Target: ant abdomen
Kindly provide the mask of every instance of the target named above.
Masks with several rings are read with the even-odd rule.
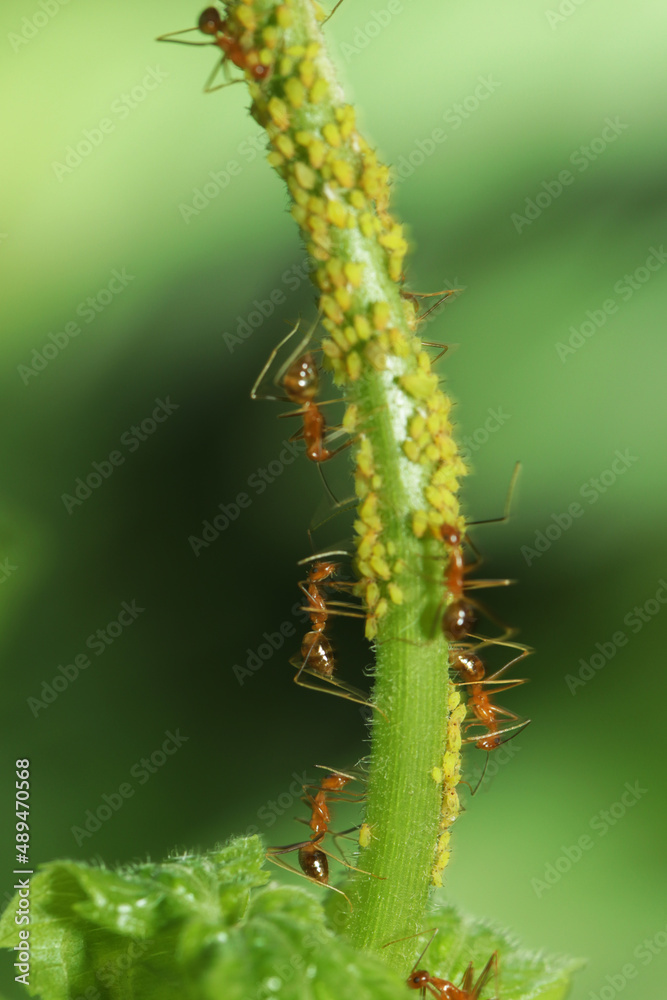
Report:
[[[329,874],[329,869],[327,857],[325,853],[319,849],[308,846],[299,848],[298,855],[299,864],[303,873],[321,883],[328,884]]]

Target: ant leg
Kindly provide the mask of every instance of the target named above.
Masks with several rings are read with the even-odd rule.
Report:
[[[516,461],[508,489],[503,515],[499,517],[494,518],[468,522],[468,526],[472,526],[495,523],[503,523],[509,520],[511,505],[518,478],[521,468],[521,461]]]
[[[306,667],[302,664],[293,681],[302,687],[321,693],[325,693],[342,698],[372,709],[378,712],[388,721],[386,713],[376,705],[361,691],[341,680],[331,677],[327,677],[310,668]],[[301,679],[303,673],[319,680],[323,683],[317,685]],[[322,685],[328,684],[338,691]],[[290,661],[294,667],[296,664]]]
[[[304,878],[316,885],[322,886],[340,894],[345,898],[351,910],[353,909],[352,905],[347,895],[340,889],[328,883],[322,882],[300,871],[284,862],[276,856],[280,851],[275,849],[269,848],[266,853],[266,859],[287,871]]]
[[[251,399],[256,399],[261,398],[265,399],[283,401],[285,397],[259,396],[257,390],[269,369],[279,351],[290,338],[295,334],[298,329],[300,321],[298,321],[292,329],[279,343],[271,352],[267,361],[260,372],[251,390],[250,395]]]
[[[329,14],[321,23],[322,28],[333,16],[336,11],[340,6],[344,0],[337,0],[337,2]]]
[[[498,952],[494,951],[490,957],[470,993],[470,1000],[479,1000],[479,997],[491,973],[492,967],[494,971],[496,994],[499,994],[498,985]]]
[[[155,41],[164,41],[183,44],[201,46],[206,46],[215,45],[215,42],[192,41],[175,38],[174,36],[184,34],[193,31],[201,30],[196,26],[190,28],[168,33],[157,37]]]

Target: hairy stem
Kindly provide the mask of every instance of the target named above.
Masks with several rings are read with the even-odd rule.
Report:
[[[461,526],[457,500],[458,477],[465,471],[451,434],[450,407],[418,337],[418,308],[403,290],[403,265],[408,246],[401,227],[389,212],[389,172],[357,130],[353,108],[346,104],[324,45],[313,0],[246,0],[230,4],[226,30],[236,38],[253,99],[252,114],[268,133],[270,162],[288,184],[293,213],[315,265],[312,277],[318,290],[321,321],[327,335],[322,342],[326,360],[349,402],[343,425],[355,436],[355,487],[359,501],[356,518],[358,590],[368,610],[366,637],[376,640],[377,662],[366,831],[369,837],[358,864],[378,877],[356,874],[348,890],[354,907],[346,931],[355,944],[377,951],[402,972],[415,942],[404,942],[382,952],[383,944],[422,928],[430,882],[439,883],[448,854],[449,827],[458,810],[455,786],[458,779],[460,730],[448,722],[448,710],[457,704],[448,694],[447,648],[438,620],[444,608],[442,525]]]

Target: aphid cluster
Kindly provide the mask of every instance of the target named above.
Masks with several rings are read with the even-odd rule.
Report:
[[[420,485],[419,502],[400,512],[402,526],[424,551],[424,564],[435,557],[445,563],[438,581],[442,595],[433,629],[448,641],[451,681],[442,761],[431,774],[442,790],[440,825],[431,878],[439,886],[448,858],[451,825],[460,814],[461,747],[468,743],[488,753],[521,731],[529,722],[496,703],[496,697],[525,681],[506,677],[510,668],[530,653],[470,592],[512,582],[469,578],[480,563],[458,507],[459,480],[467,472],[452,432],[451,403],[441,390],[428,348],[447,346],[419,338],[419,329],[435,307],[459,290],[420,294],[404,289],[404,262],[408,244],[402,227],[389,212],[390,174],[356,128],[354,109],[340,100],[320,58],[320,44],[294,41],[294,0],[270,5],[253,0],[226,0],[224,17],[214,7],[204,10],[196,28],[211,40],[187,44],[216,46],[222,55],[204,89],[210,91],[221,67],[231,84],[230,67],[240,69],[251,93],[253,117],[266,129],[270,148],[268,160],[285,181],[292,198],[291,214],[300,228],[314,266],[313,278],[319,290],[318,324],[327,332],[322,340],[323,364],[352,397],[339,426],[331,426],[324,412],[331,400],[320,400],[320,366],[310,343],[312,329],[270,378],[277,358],[297,326],[271,353],[252,387],[251,398],[277,400],[296,407],[280,415],[301,419],[293,438],[304,441],[306,457],[323,473],[323,466],[354,444],[356,581],[341,579],[341,560],[352,557],[344,550],[321,552],[300,561],[307,575],[298,583],[309,622],[298,652],[291,659],[296,684],[370,706],[369,697],[340,678],[331,639],[332,620],[337,616],[364,619],[366,638],[373,640],[393,609],[405,604],[416,570],[400,558],[387,526],[399,516],[387,499],[392,483],[378,461],[381,435],[373,430],[373,409],[352,394],[364,376],[389,377],[401,433],[400,461]],[[330,806],[352,794],[345,787],[356,776],[332,769],[318,784],[302,788],[311,836],[293,844],[268,849],[269,859],[286,868],[283,856],[296,850],[301,873],[309,880],[342,892],[329,884],[329,858],[354,868],[323,846],[355,831],[332,832]],[[458,986],[418,969],[423,951],[406,981],[410,989],[445,1000],[477,1000],[499,961],[494,952],[476,981],[470,965]],[[491,647],[518,651],[509,662],[489,674],[483,658]],[[480,616],[501,628],[493,637],[476,634]],[[357,840],[365,846],[373,831],[362,823]],[[435,306],[422,308],[421,299],[438,296]],[[177,31],[161,39],[184,42]],[[466,562],[465,546],[475,553],[474,561]]]

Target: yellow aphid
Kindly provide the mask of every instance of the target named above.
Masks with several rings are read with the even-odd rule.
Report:
[[[336,109],[335,114],[336,118],[339,123],[342,137],[346,140],[355,129],[356,125],[354,108],[350,105],[345,105]]]
[[[292,23],[292,13],[284,3],[276,9],[276,18],[278,26],[282,29],[286,29],[290,27]]]
[[[328,90],[328,84],[323,78],[319,78],[313,85],[310,91],[310,99],[312,103],[316,104],[321,102],[327,96]]]
[[[342,357],[342,353],[340,349],[332,340],[326,338],[322,340],[321,344],[324,354],[331,359],[338,359]]]
[[[275,146],[286,159],[292,159],[295,153],[295,147],[293,141],[288,135],[281,133],[275,138]]]
[[[355,350],[348,353],[346,360],[346,371],[352,381],[356,380],[361,376],[362,368],[362,361],[360,356]]]
[[[425,511],[421,510],[413,512],[412,525],[413,534],[418,538],[422,538],[426,532],[428,525],[428,517]]]
[[[391,570],[388,564],[384,558],[373,556],[370,561],[371,567],[375,575],[376,575],[385,580],[391,579]]]
[[[387,591],[390,599],[394,604],[399,605],[404,602],[404,594],[402,589],[396,584],[392,582],[388,582]]]
[[[295,221],[300,227],[304,227],[307,217],[306,207],[295,204],[290,208],[290,213]],[[279,154],[271,154],[274,155],[281,155]]]
[[[304,163],[298,160],[294,165],[294,175],[298,185],[308,191],[315,187],[317,180],[317,173]]]
[[[359,218],[359,224],[362,234],[368,238],[372,237],[374,233],[374,219],[370,212],[363,212]]]
[[[403,442],[402,449],[409,461],[416,463],[420,461],[421,451],[419,446],[414,440],[407,440]]]
[[[344,205],[338,201],[329,201],[327,208],[327,217],[331,223],[338,228],[345,228],[347,223],[348,213]]]
[[[235,10],[235,16],[239,23],[245,28],[250,31],[255,31],[257,25],[255,13],[249,7],[245,6],[243,7],[237,7]]]
[[[376,330],[381,331],[385,330],[388,325],[390,317],[390,310],[389,306],[385,301],[375,302],[372,308],[373,324]]]
[[[313,63],[310,59],[304,59],[299,66],[299,72],[300,78],[304,86],[308,89],[312,88],[315,78],[315,67]]]
[[[347,406],[343,417],[342,424],[343,429],[349,433],[352,433],[357,427],[359,414],[358,409],[358,404],[352,403]]]
[[[279,68],[279,72],[281,76],[286,77],[290,76],[292,72],[294,63],[292,59],[286,56],[283,56],[278,64]]]
[[[309,43],[305,51],[305,54],[308,59],[315,59],[319,53],[321,48],[320,44],[314,41]]]
[[[376,581],[372,580],[366,585],[365,594],[365,601],[368,608],[372,609],[376,607],[380,598],[380,590]]]
[[[366,208],[367,202],[363,193],[358,189],[353,189],[349,195],[349,200],[351,205],[358,210],[362,210]]]
[[[343,325],[344,320],[344,316],[337,302],[331,296],[325,295],[320,298],[320,306],[324,313],[330,319],[337,325]]]
[[[359,288],[362,283],[364,272],[364,264],[355,262],[346,262],[343,269],[345,277],[350,284],[355,288]]]
[[[353,321],[356,332],[361,340],[367,340],[371,337],[372,331],[371,325],[366,317],[357,313],[354,317]]]
[[[389,261],[389,275],[392,281],[396,282],[400,282],[403,269],[403,263],[405,254],[402,254],[397,252],[391,254]]]
[[[346,312],[350,310],[352,300],[350,293],[346,287],[337,287],[334,292],[334,296],[342,309]]]
[[[303,129],[299,129],[299,131],[294,133],[294,137],[300,146],[309,146],[315,137],[312,132],[307,132]]]
[[[361,441],[359,449],[356,456],[357,466],[361,474],[369,478],[374,473],[374,462],[372,445],[370,441],[367,437],[363,437]]]
[[[354,170],[351,164],[345,160],[335,159],[331,162],[332,172],[337,181],[345,188],[350,188],[354,186],[355,179]]]
[[[322,130],[324,138],[330,146],[337,147],[341,145],[341,134],[339,128],[333,123],[330,122],[325,124]]]
[[[442,770],[438,767],[432,767],[431,775],[434,781],[439,784],[442,782],[443,776]]]
[[[285,162],[285,158],[278,152],[274,150],[270,152],[267,156],[267,160],[272,167],[279,169],[284,166]]]
[[[424,399],[433,393],[437,386],[437,378],[434,374],[418,371],[400,377],[399,382],[408,394],[418,399]]]
[[[317,169],[321,168],[325,160],[326,154],[326,145],[318,139],[313,139],[308,147],[308,155],[309,161],[313,168]]]
[[[371,828],[368,823],[365,822],[361,824],[359,831],[359,843],[360,847],[365,848],[370,845],[372,837]]]
[[[268,25],[262,30],[262,38],[266,46],[271,49],[275,48],[279,39],[279,34],[275,26]]]
[[[289,127],[290,121],[288,108],[284,101],[274,95],[269,99],[267,107],[271,118],[275,125],[282,131],[286,131]]]

